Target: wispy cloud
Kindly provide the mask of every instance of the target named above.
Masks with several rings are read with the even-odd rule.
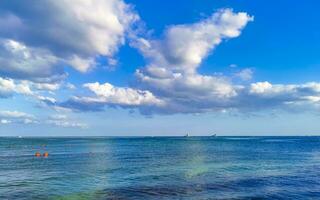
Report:
[[[236,73],[235,72],[235,77],[237,77],[244,81],[248,81],[252,79],[253,75],[253,70],[249,68],[244,68],[246,69],[243,69],[240,71]]]
[[[0,122],[3,124],[17,123],[28,124],[33,124],[38,123],[38,121],[35,116],[22,112],[17,111],[13,111],[3,110],[5,111],[0,111]]]
[[[74,121],[70,119],[65,115],[61,115],[61,114],[59,115],[54,115],[50,116],[48,120],[46,120],[46,123],[50,125],[59,126],[57,127],[72,128],[88,128],[88,125],[84,123]]]
[[[52,115],[46,119],[44,118],[39,118],[34,116],[34,115],[23,112],[17,111],[4,110],[0,111],[0,124],[33,124],[44,125],[55,126],[65,128],[89,128],[88,124],[80,122],[71,118],[66,115],[60,114],[56,115]]]

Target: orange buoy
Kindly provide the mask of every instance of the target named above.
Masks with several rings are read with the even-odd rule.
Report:
[[[45,152],[43,155],[43,157],[48,157],[49,156],[48,152]]]
[[[35,155],[37,157],[41,157],[41,156],[40,152],[36,152]]]

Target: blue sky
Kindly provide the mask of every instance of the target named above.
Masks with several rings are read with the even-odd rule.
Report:
[[[213,132],[222,135],[319,135],[320,82],[318,76],[319,72],[320,32],[318,3],[314,1],[268,1],[264,2],[215,0],[184,0],[170,1],[102,0],[58,1],[46,0],[39,3],[5,0],[0,2],[0,135],[27,135],[48,136],[79,135],[182,135],[188,132],[192,135],[209,135]]]

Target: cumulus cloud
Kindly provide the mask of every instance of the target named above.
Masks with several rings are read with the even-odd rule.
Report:
[[[320,83],[316,82],[312,82],[301,84],[273,84],[269,82],[265,81],[266,82],[258,82],[252,83],[247,86],[239,86],[237,90],[237,95],[229,99],[229,104],[226,104],[226,109],[231,109],[241,111],[247,111],[254,112],[271,108],[274,109],[288,110],[303,111],[309,110],[310,111],[318,110],[320,107]]]
[[[67,101],[62,103],[56,104],[56,106],[65,107],[70,108],[76,110],[84,111],[88,110],[93,111],[97,111],[102,110],[104,106],[108,105],[108,106],[128,108],[140,108],[141,110],[145,109],[149,107],[163,107],[165,103],[164,101],[157,98],[149,91],[135,89],[123,87],[116,87],[108,83],[101,84],[97,82],[95,83],[87,83],[82,86],[86,88],[91,91],[94,95],[82,97],[75,96]]]
[[[297,85],[274,84],[267,82],[259,82],[243,85],[235,84],[229,77],[199,74],[197,70],[201,65],[202,61],[224,40],[239,37],[243,28],[254,18],[243,12],[236,13],[229,9],[223,9],[213,14],[208,18],[192,24],[176,25],[169,26],[164,32],[163,38],[158,40],[139,37],[134,38],[131,45],[140,50],[147,62],[146,66],[139,69],[135,72],[136,81],[131,88],[116,87],[108,83],[101,84],[97,83],[88,83],[83,86],[93,93],[88,96],[76,96],[59,105],[77,110],[90,111],[101,111],[105,105],[112,106],[119,106],[125,108],[138,108],[144,114],[160,113],[164,114],[183,113],[192,113],[238,111],[256,111],[262,109],[273,108],[288,109],[298,105],[319,106],[319,83],[309,83]],[[249,69],[244,69],[234,75],[242,80],[249,81],[253,75],[253,71]]]
[[[37,102],[39,106],[51,107],[55,109],[59,109],[60,108],[56,107],[57,101],[55,97],[52,97],[52,93],[54,95],[53,91],[55,91],[62,87],[63,87],[68,90],[73,89],[75,89],[73,85],[69,83],[37,83],[25,80],[17,80],[6,78],[1,78],[0,76],[0,99],[3,98],[9,98],[15,95],[22,95],[27,98],[33,99]]]
[[[126,107],[138,107],[142,110],[146,106],[154,106],[147,111],[152,112],[174,113],[179,112],[200,112],[217,108],[222,107],[226,104],[225,100],[237,95],[237,87],[233,85],[227,78],[220,76],[211,76],[198,74],[197,69],[203,60],[219,44],[225,39],[229,39],[239,36],[242,29],[254,18],[243,12],[236,13],[229,9],[223,9],[213,14],[208,18],[192,24],[176,25],[169,26],[164,32],[163,38],[158,40],[134,37],[131,44],[141,52],[148,62],[146,66],[137,70],[135,74],[136,80],[135,88],[121,88],[113,86],[108,83],[103,84],[95,83],[84,84],[84,86],[93,92],[96,96],[82,97],[74,97],[64,104],[66,106],[75,106],[78,108],[100,110],[102,105],[112,105]]]
[[[133,23],[139,19],[139,16],[133,11],[132,7],[121,0],[50,0],[38,1],[32,0],[27,2],[16,0],[4,0],[0,2],[0,74],[6,77],[17,78],[47,82],[62,78],[67,75],[63,70],[62,65],[69,65],[81,72],[85,72],[94,67],[96,56],[104,56],[111,59],[117,51],[119,47],[124,44],[126,35]]]
[[[22,79],[28,79],[41,81],[49,77],[53,79],[62,79],[65,75],[62,68],[57,65],[58,59],[49,52],[43,49],[30,48],[19,42],[9,39],[4,40],[0,40],[0,74],[6,77],[10,77]]]
[[[136,71],[137,82],[140,89],[122,88],[118,88],[106,83],[101,85],[97,83],[91,83],[84,86],[95,93],[96,97],[74,97],[64,105],[75,105],[80,108],[90,108],[89,103],[96,110],[102,105],[139,106],[152,105],[166,112],[192,112],[198,109],[193,106],[205,107],[203,101],[218,103],[227,98],[236,95],[236,91],[233,86],[226,78],[222,77],[206,76],[198,74],[196,70],[199,66],[204,58],[224,39],[236,37],[240,34],[242,28],[253,18],[245,13],[235,13],[229,9],[225,9],[213,14],[209,18],[193,24],[171,26],[165,31],[163,40],[148,40],[144,38],[136,38],[132,44],[142,52],[146,59],[150,61],[148,65],[142,69]]]
[[[104,84],[92,83],[84,85],[96,95],[83,97],[73,97],[66,102],[54,104],[60,106],[82,111],[102,111],[104,106],[119,106],[123,108],[139,108],[142,114],[152,114],[156,113],[161,114],[188,113],[219,112],[232,112],[236,111],[245,112],[255,112],[266,109],[271,109],[294,110],[301,109],[305,111],[307,108],[312,109],[320,109],[320,83],[313,82],[302,84],[272,84],[268,82],[256,82],[246,86],[240,85],[234,85],[235,94],[230,96],[226,96],[219,98],[214,93],[212,97],[203,98],[200,96],[189,96],[189,98],[181,98],[165,96],[155,96],[149,91],[141,91],[130,88],[117,88],[107,83]]]
[[[289,108],[305,105],[319,108],[320,98],[320,83],[292,84],[274,84],[267,82],[247,83],[243,85],[235,84],[231,78],[221,75],[210,75],[200,74],[198,70],[204,59],[211,54],[220,43],[226,40],[238,37],[249,22],[253,21],[253,17],[244,12],[235,12],[230,9],[223,9],[216,12],[207,18],[191,24],[171,25],[165,29],[161,38],[157,39],[144,37],[130,33],[131,45],[139,50],[144,57],[146,62],[145,66],[137,69],[134,75],[135,80],[130,87],[118,87],[108,83],[87,83],[83,85],[87,93],[73,97],[66,101],[62,102],[53,97],[43,95],[43,91],[55,91],[62,88],[75,89],[74,85],[66,83],[63,87],[62,82],[67,75],[63,69],[63,65],[69,65],[81,72],[86,72],[96,66],[96,58],[100,56],[106,57],[110,65],[116,64],[114,57],[120,46],[124,44],[126,37],[133,23],[140,18],[133,10],[131,6],[119,0],[46,0],[39,2],[26,2],[4,0],[0,2],[0,77],[0,97],[5,98],[15,93],[31,96],[48,106],[58,109],[71,109],[79,111],[101,111],[106,106],[126,108],[138,108],[142,114],[158,113],[162,114],[185,113],[198,113],[234,110],[247,111],[253,111],[269,108]],[[88,125],[70,119],[65,115],[51,117],[44,122],[55,126],[84,128]],[[253,73],[252,69],[244,69],[233,75],[244,81],[252,80]],[[0,123],[11,123],[18,119],[33,119],[29,116],[14,117],[4,116],[4,112]]]
[[[31,81],[23,80],[16,80],[8,78],[1,78],[0,76],[0,98],[6,98],[10,97],[14,94],[21,94],[29,97],[33,97],[36,99],[40,100],[46,98],[41,96],[42,91],[43,92],[51,92],[57,90],[61,87],[63,86],[67,89],[71,88],[70,87],[69,83],[36,83]]]
[[[112,85],[108,83],[100,84],[97,82],[95,83],[90,83],[84,84],[84,86],[93,92],[99,97],[100,101],[112,104],[129,105],[138,105],[159,104],[163,103],[160,100],[156,99],[152,93],[148,91],[136,90],[131,88],[127,88],[115,87]]]
[[[139,38],[134,42],[132,44],[141,51],[146,58],[150,60],[148,67],[157,68],[164,68],[171,71],[185,73],[196,73],[196,70],[207,55],[219,44],[225,39],[234,38],[239,36],[242,29],[254,18],[243,12],[236,13],[229,9],[224,9],[212,14],[212,16],[208,18],[193,24],[177,25],[173,25],[166,29],[164,33],[164,38],[160,40],[150,40],[143,38]]]
[[[17,123],[28,124],[39,123],[33,115],[22,112],[16,111],[11,111],[3,110],[5,111],[0,111],[0,122],[3,124]]]
[[[9,79],[1,78],[0,76],[0,98],[6,98],[11,96],[15,93],[27,95],[32,95],[33,93],[28,85],[19,83],[17,84],[13,79]]]
[[[320,83],[315,82],[311,82],[303,84],[272,84],[266,81],[265,82],[261,82],[253,83],[249,86],[248,93],[250,96],[262,99],[278,100],[281,102],[286,103],[304,101],[318,102],[316,101],[320,94]]]
[[[169,26],[164,32],[164,37],[159,40],[150,40],[143,38],[137,38],[132,45],[139,49],[146,58],[148,62],[146,67],[136,70],[137,87],[151,91],[157,96],[166,98],[172,112],[193,112],[209,110],[211,106],[217,108],[224,105],[226,100],[237,95],[237,87],[232,84],[228,78],[221,76],[212,76],[199,74],[197,70],[200,66],[202,62],[214,48],[224,40],[237,37],[241,34],[241,30],[254,18],[243,12],[236,13],[229,9],[223,9],[213,14],[208,18],[192,24],[176,25]]]

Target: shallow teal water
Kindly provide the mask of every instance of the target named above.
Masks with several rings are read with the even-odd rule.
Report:
[[[0,138],[0,199],[163,199],[320,199],[320,137],[190,137],[116,138],[101,137],[93,138]],[[50,153],[49,158],[36,158],[33,154],[37,151]]]

